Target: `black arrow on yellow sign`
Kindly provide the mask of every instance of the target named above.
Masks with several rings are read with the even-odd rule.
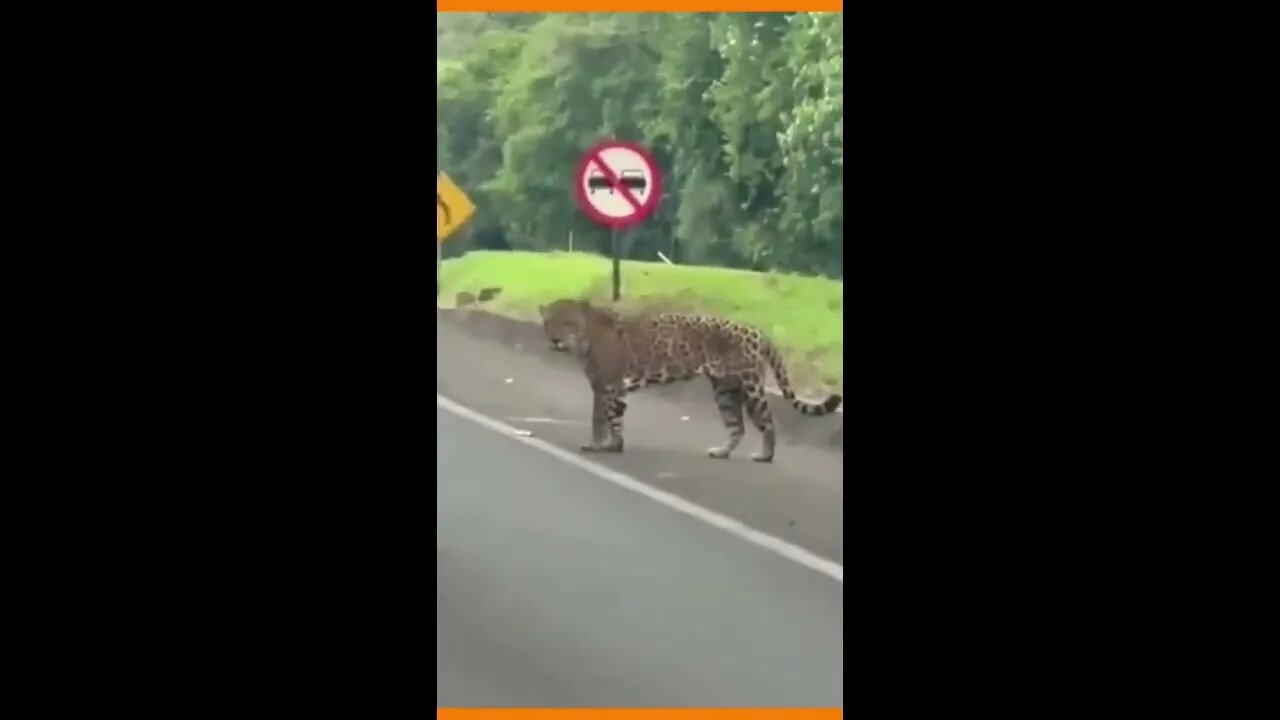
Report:
[[[437,170],[437,241],[441,242],[459,229],[475,212],[476,208],[469,198],[452,181],[446,174]]]
[[[445,202],[439,192],[437,194],[437,207],[444,212],[446,225],[452,225],[452,216],[449,207]]]

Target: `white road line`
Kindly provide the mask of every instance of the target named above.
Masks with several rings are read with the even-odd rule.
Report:
[[[437,399],[438,407],[497,432],[513,440],[541,450],[607,481],[653,500],[708,524],[726,531],[750,543],[768,550],[843,583],[843,566],[831,560],[820,557],[802,548],[754,529],[739,521],[720,514],[667,492],[648,485],[632,477],[587,459],[579,455],[537,438],[521,436],[516,428],[465,407],[438,394]]]

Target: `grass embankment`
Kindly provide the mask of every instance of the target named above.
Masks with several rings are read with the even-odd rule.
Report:
[[[782,351],[797,390],[842,389],[843,339],[843,282],[828,279],[708,267],[669,265],[657,262],[623,261],[621,310],[671,310],[701,312],[745,322],[763,330]],[[611,297],[612,267],[609,258],[586,253],[473,251],[462,257],[445,261],[441,267],[439,305],[453,308],[457,292],[477,294],[484,288],[502,288],[499,296],[479,306],[487,311],[522,320],[539,321],[538,307],[561,298],[587,298],[606,305]]]

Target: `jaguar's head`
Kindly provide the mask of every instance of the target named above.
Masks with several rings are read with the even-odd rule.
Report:
[[[544,333],[550,344],[552,351],[559,352],[576,351],[581,348],[585,339],[587,318],[590,307],[585,300],[560,299],[546,306],[539,306]]]

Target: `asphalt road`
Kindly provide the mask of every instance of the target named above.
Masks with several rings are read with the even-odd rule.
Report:
[[[843,583],[614,484],[548,454],[437,407],[437,703],[443,707],[724,706],[843,707]]]
[[[832,441],[842,435],[843,415],[805,418],[781,401],[773,403],[779,425],[779,446],[773,464],[754,463],[748,456],[760,446],[760,435],[750,426],[735,456],[727,461],[707,458],[706,448],[722,443],[727,436],[705,378],[629,394],[626,416],[626,453],[593,456],[595,461],[839,563],[843,563],[844,450]],[[540,327],[491,316],[437,311],[437,394],[524,430],[563,449],[575,452],[590,436],[591,393],[578,362],[568,354],[551,352]]]

